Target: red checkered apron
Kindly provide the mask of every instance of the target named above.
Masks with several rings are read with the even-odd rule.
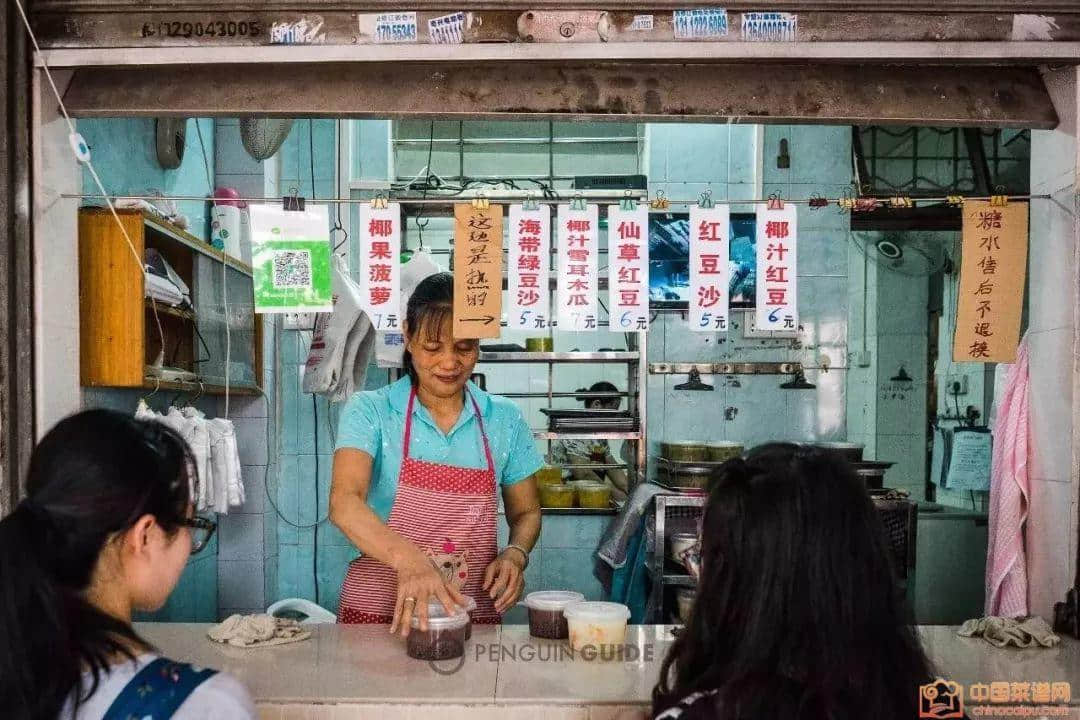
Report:
[[[452,544],[456,552],[464,552],[468,568],[463,593],[476,599],[477,609],[471,614],[474,624],[497,624],[502,620],[494,607],[494,603],[482,587],[484,571],[496,556],[496,476],[488,439],[476,401],[469,394],[483,442],[487,469],[473,469],[422,461],[408,457],[416,392],[413,388],[408,402],[403,443],[403,458],[397,491],[387,526],[422,549],[437,553]],[[397,575],[394,569],[366,555],[351,562],[341,591],[338,623],[372,623],[387,624],[392,621],[397,594]]]

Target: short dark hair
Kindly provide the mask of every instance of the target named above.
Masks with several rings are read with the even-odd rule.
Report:
[[[429,276],[419,283],[410,297],[407,306],[405,322],[406,335],[414,335],[425,328],[430,339],[437,339],[439,331],[447,319],[452,317],[454,285],[453,274],[446,272],[440,272]],[[403,356],[403,365],[414,387],[418,386],[418,376],[413,364],[411,353],[406,349]]]

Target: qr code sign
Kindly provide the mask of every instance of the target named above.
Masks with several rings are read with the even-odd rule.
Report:
[[[309,251],[288,250],[275,252],[273,256],[273,287],[278,288],[311,288],[311,256]]]

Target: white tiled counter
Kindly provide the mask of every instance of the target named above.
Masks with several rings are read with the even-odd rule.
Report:
[[[643,717],[659,674],[661,662],[673,639],[668,628],[661,626],[630,626],[627,655],[620,660],[572,658],[564,644],[530,638],[526,626],[476,626],[464,660],[434,665],[407,657],[402,640],[389,635],[387,626],[315,626],[312,639],[299,643],[262,649],[246,650],[214,644],[205,637],[208,624],[139,624],[137,630],[169,657],[230,672],[248,687],[260,709],[261,718],[270,720],[411,720],[418,718],[447,718],[451,720],[495,720],[510,717],[528,720],[608,720]],[[928,653],[943,676],[966,685],[996,681],[1071,682],[1076,705],[1080,701],[1080,643],[1067,637],[1058,648],[1047,650],[996,650],[981,640],[956,637],[954,627],[925,627],[921,629]]]

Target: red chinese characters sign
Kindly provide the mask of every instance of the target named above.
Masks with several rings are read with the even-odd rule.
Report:
[[[608,242],[609,329],[614,332],[647,332],[649,325],[648,286],[648,208],[642,204],[626,210],[617,205],[611,205],[608,210]]]
[[[719,205],[711,208],[692,207],[689,214],[690,252],[689,283],[689,324],[691,330],[707,332],[723,332],[728,329],[729,315],[730,276],[729,255],[730,215],[728,205]]]
[[[501,326],[503,279],[502,255],[503,249],[503,213],[501,205],[491,205],[483,208],[459,202],[455,208],[454,280],[454,305],[453,310],[454,334],[455,338],[490,338],[499,337]]]
[[[558,328],[563,331],[595,331],[597,327],[598,285],[598,206],[589,204],[583,209],[574,209],[569,205],[560,205],[558,212],[558,269],[557,316]]]
[[[400,207],[397,203],[389,203],[384,209],[366,205],[360,207],[359,218],[360,262],[363,309],[368,314],[375,329],[382,331],[399,331],[401,318],[400,300],[401,290],[400,238],[401,234],[401,222]]]
[[[763,330],[792,331],[798,328],[797,295],[797,219],[796,206],[790,203],[773,209],[765,204],[759,204],[756,213],[756,326]]]
[[[550,295],[549,286],[550,264],[550,209],[547,205],[528,210],[519,204],[509,207],[509,236],[507,302],[507,320],[509,328],[527,331],[545,331],[550,325]]]
[[[963,214],[962,254],[953,355],[954,362],[1014,362],[1019,339],[1028,250],[1028,203],[1016,203],[996,207],[983,200],[964,203]]]

